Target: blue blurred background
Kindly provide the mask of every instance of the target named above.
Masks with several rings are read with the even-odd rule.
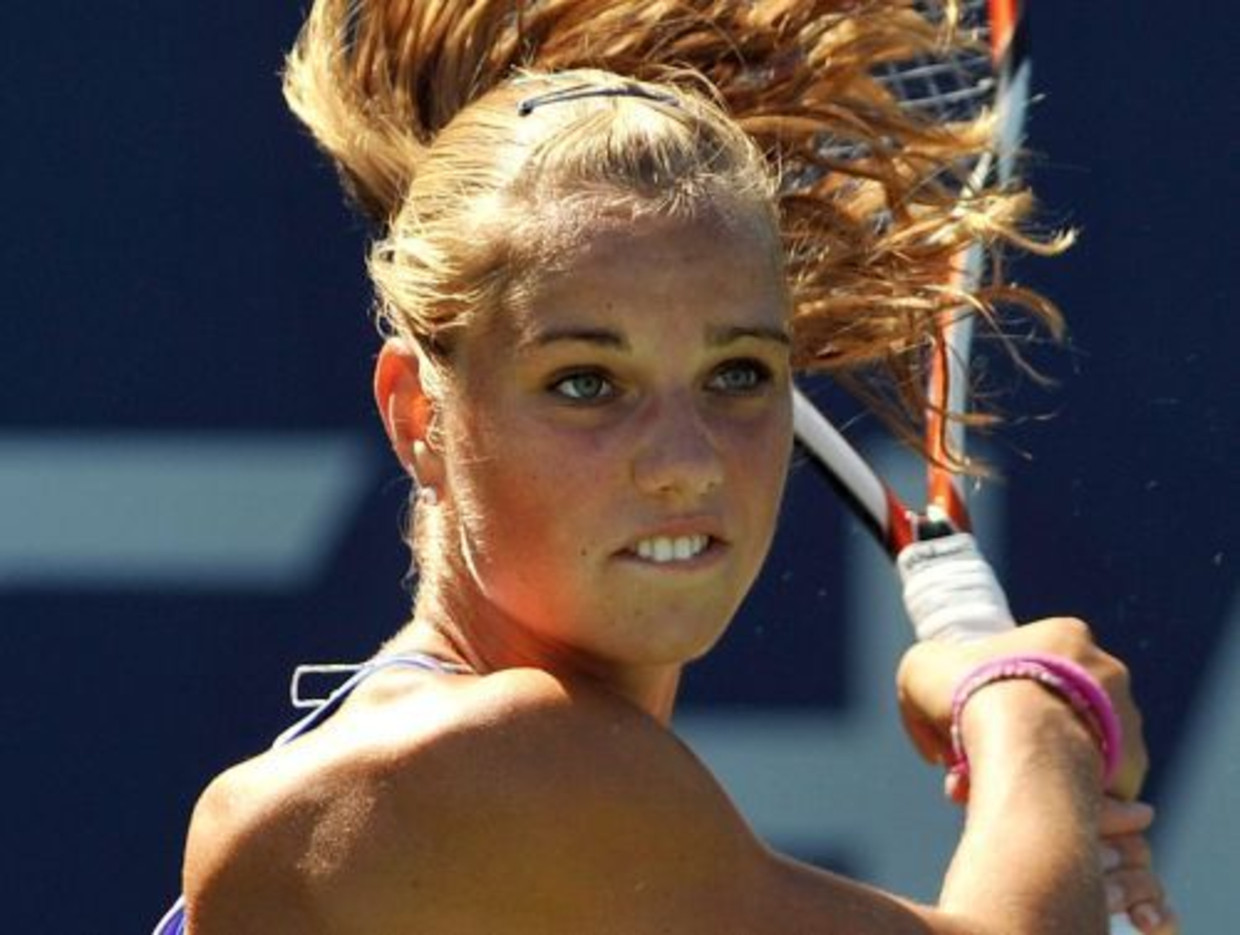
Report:
[[[365,230],[344,208],[332,172],[284,111],[276,75],[301,18],[297,4],[46,3],[7,6],[0,69],[5,120],[0,197],[0,660],[3,664],[0,871],[7,894],[4,931],[146,932],[175,892],[185,825],[198,789],[223,766],[256,751],[287,722],[286,676],[296,662],[363,658],[404,619],[406,556],[397,531],[406,488],[370,409],[369,370],[376,347],[362,265]],[[1237,101],[1229,91],[1235,37],[1210,18],[1141,4],[1045,3],[1035,12],[1037,177],[1049,220],[1081,226],[1082,243],[1064,260],[1024,264],[1019,271],[1065,305],[1073,330],[1068,352],[1038,357],[1062,382],[1052,394],[1024,386],[1009,405],[1036,416],[1010,425],[993,452],[1006,471],[988,524],[1021,617],[1067,611],[1087,617],[1135,669],[1155,756],[1150,792],[1161,808],[1160,852],[1192,931],[1222,932],[1228,843],[1240,841],[1240,603],[1236,572],[1237,414],[1234,211]],[[767,834],[790,849],[917,892],[934,879],[942,845],[908,846],[950,832],[951,811],[932,804],[937,780],[906,755],[884,704],[903,629],[875,551],[808,470],[795,473],[782,536],[762,584],[719,653],[690,673],[684,726]],[[892,807],[912,787],[927,791],[927,805],[905,815]],[[854,827],[838,824],[855,797],[868,798]],[[899,869],[893,850],[913,851],[917,867]]]

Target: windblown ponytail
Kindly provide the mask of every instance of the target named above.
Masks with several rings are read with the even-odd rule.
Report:
[[[426,150],[440,132],[469,102],[510,75],[514,60],[511,18],[516,15],[512,0],[489,0],[481,3],[458,0],[317,0],[285,64],[284,91],[290,108],[311,131],[319,145],[336,163],[347,192],[364,212],[380,224],[389,220],[400,208],[409,185]]]

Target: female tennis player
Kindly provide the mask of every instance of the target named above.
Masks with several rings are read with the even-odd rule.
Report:
[[[840,105],[835,116],[868,143],[868,154],[827,177],[794,206],[779,198],[788,154],[762,151],[694,74],[649,81],[589,66],[632,54],[647,66],[704,24],[772,36],[770,69],[752,72],[752,93],[771,103],[808,93],[798,76],[809,66],[844,88],[890,51],[926,35],[901,2],[864,4],[831,21],[842,50],[834,60],[808,61],[780,17],[844,4],[746,3],[659,4],[659,17],[638,17],[654,3],[317,0],[287,66],[286,92],[294,110],[337,164],[350,195],[382,228],[369,256],[384,339],[375,367],[374,397],[396,456],[414,481],[409,536],[418,573],[412,618],[337,694],[266,753],[225,772],[202,794],[189,829],[182,900],[158,930],[196,935],[403,933],[848,933],[1104,933],[1109,909],[1126,909],[1145,933],[1176,931],[1143,840],[1152,812],[1133,801],[1147,762],[1124,666],[1097,646],[1082,622],[1050,619],[963,646],[917,645],[897,673],[902,712],[920,751],[953,767],[951,789],[968,816],[937,904],[924,906],[777,855],[756,838],[708,772],[668,729],[682,669],[718,641],[759,572],[773,537],[792,446],[791,373],[808,360],[884,374],[899,388],[905,350],[924,340],[949,258],[966,238],[1015,236],[1013,204],[1000,194],[964,208],[935,204],[927,182],[961,155],[949,145],[921,147],[919,173],[898,173],[887,143],[912,130],[898,113]],[[808,266],[831,271],[831,289],[808,289]]]

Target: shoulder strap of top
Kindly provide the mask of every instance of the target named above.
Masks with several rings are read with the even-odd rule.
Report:
[[[290,684],[290,699],[295,708],[310,709],[309,713],[280,734],[273,743],[273,747],[281,746],[311,730],[335,713],[361,682],[378,671],[398,666],[404,666],[451,674],[466,674],[469,669],[423,653],[411,653],[389,656],[380,656],[362,664],[309,664],[296,666]],[[307,676],[348,674],[348,678],[328,695],[321,698],[306,697],[302,692],[302,680]]]

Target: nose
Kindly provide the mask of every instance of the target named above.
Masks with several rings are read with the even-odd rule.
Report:
[[[690,399],[677,398],[660,402],[648,416],[646,430],[633,464],[633,479],[641,491],[652,496],[690,500],[699,498],[720,486],[723,480],[723,463],[719,449],[706,417]]]

